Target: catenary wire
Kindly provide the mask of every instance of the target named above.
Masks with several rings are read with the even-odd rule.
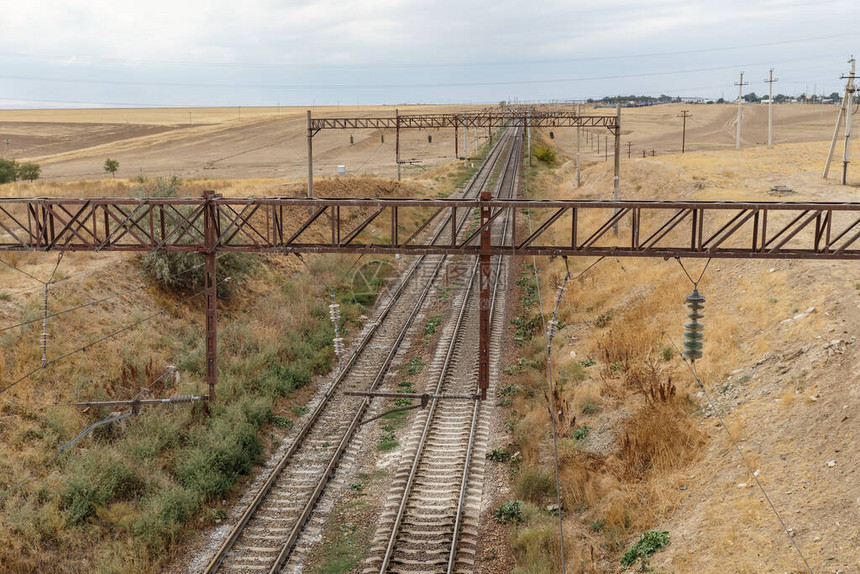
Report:
[[[659,325],[664,335],[678,354],[693,377],[715,414],[718,418],[723,429],[729,437],[732,444],[752,477],[765,498],[770,508],[774,513],[783,530],[808,570],[812,574],[813,571],[806,558],[779,513],[763,485],[753,470],[751,465],[728,427],[723,416],[711,398],[696,370],[694,362],[689,361],[683,354],[662,323],[646,300],[642,297],[643,303],[653,318]],[[615,258],[625,275],[627,271],[620,260]]]
[[[93,340],[78,348],[46,362],[44,366],[40,366],[33,369],[6,386],[0,389],[0,394],[4,393],[32,375],[68,357],[87,350],[93,346],[116,336],[156,317],[166,314],[168,309],[177,307],[205,293],[205,289],[194,294],[179,301],[166,309],[160,310],[121,328],[113,332]],[[229,277],[217,283],[220,284],[229,280]]]
[[[49,314],[46,318],[51,318],[59,316],[84,308],[100,304],[122,296],[142,290],[151,286],[151,284],[143,284],[138,286],[98,300],[95,300],[76,306]],[[201,263],[160,280],[161,282],[165,282],[197,269],[205,265],[205,263]],[[42,321],[42,317],[41,317],[9,326],[0,328],[0,333],[19,327]],[[225,254],[221,254],[217,256],[220,257]]]
[[[536,256],[532,256],[532,266],[538,299],[539,313],[544,332],[547,338],[547,382],[549,393],[548,399],[552,426],[553,449],[554,465],[558,512],[558,522],[560,549],[560,561],[562,574],[566,572],[564,545],[564,533],[563,518],[558,450],[557,414],[555,406],[551,363],[549,354],[550,335],[547,329],[547,323],[543,308],[540,284],[536,260]],[[526,216],[530,234],[532,233],[531,218],[531,213],[527,211]]]

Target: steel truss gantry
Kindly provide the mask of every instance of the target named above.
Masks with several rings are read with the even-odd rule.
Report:
[[[204,256],[206,309],[206,366],[209,401],[214,401],[217,378],[216,254],[220,252],[297,253],[458,254],[478,256],[488,279],[490,256],[530,255],[779,259],[860,259],[860,203],[804,202],[613,201],[492,199],[485,193],[479,200],[447,199],[356,198],[318,199],[272,197],[264,198],[221,197],[209,191],[199,198],[0,198],[0,251],[170,251],[199,252]],[[481,223],[463,240],[456,233],[457,214],[477,208]],[[491,234],[492,221],[509,213],[513,220],[510,244]],[[450,227],[447,241],[431,243],[422,232],[435,224]],[[528,218],[531,231],[518,237],[516,221]],[[488,349],[488,326],[481,327],[481,351]],[[488,369],[481,368],[480,390],[488,384]]]
[[[313,138],[320,130],[395,129],[395,160],[398,172],[397,179],[401,178],[400,167],[403,162],[400,157],[400,129],[431,129],[454,128],[454,155],[459,158],[459,128],[486,128],[489,134],[494,129],[512,126],[520,126],[527,131],[530,127],[545,128],[582,127],[587,128],[606,128],[615,136],[615,179],[617,183],[620,152],[620,107],[614,115],[601,115],[585,116],[569,110],[545,110],[516,107],[511,109],[487,109],[476,112],[441,114],[400,114],[397,109],[394,116],[368,117],[313,118],[310,109],[307,114],[308,181],[307,197],[314,197],[313,186]]]

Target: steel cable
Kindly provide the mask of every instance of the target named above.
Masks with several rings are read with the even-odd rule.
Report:
[[[724,418],[711,398],[695,369],[695,364],[687,360],[675,342],[668,333],[665,327],[646,300],[642,297],[643,304],[660,327],[664,335],[681,358],[693,377],[715,414],[718,418],[723,429],[729,437],[732,444],[752,477],[765,498],[770,508],[774,513],[783,530],[808,570],[812,574],[813,571],[806,558],[776,508],[767,492],[730,430]],[[615,258],[625,275],[627,271],[618,258]]]

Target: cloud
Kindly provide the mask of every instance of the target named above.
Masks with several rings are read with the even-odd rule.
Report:
[[[733,83],[740,66],[759,66],[749,73],[765,73],[767,67],[792,64],[792,81],[826,84],[836,89],[848,55],[857,47],[860,4],[841,0],[828,2],[742,1],[610,0],[593,3],[547,0],[526,5],[508,0],[415,0],[226,1],[222,0],[147,1],[105,0],[59,3],[54,0],[34,0],[5,6],[0,28],[0,54],[7,62],[0,74],[0,97],[20,99],[162,103],[165,97],[182,104],[302,103],[310,99],[374,102],[428,101],[428,95],[448,101],[496,100],[515,92],[523,97],[578,97],[624,93],[681,93]],[[811,55],[822,57],[805,63],[798,61]],[[146,89],[146,83],[160,85],[162,89]],[[716,68],[727,70],[718,80]]]

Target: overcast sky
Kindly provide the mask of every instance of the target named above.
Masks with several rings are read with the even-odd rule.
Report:
[[[3,0],[0,21],[0,108],[96,105],[113,106],[216,106],[497,102],[501,100],[544,101],[635,94],[736,98],[739,72],[744,71],[745,92],[767,93],[768,68],[775,68],[774,93],[793,95],[842,91],[850,55],[860,52],[860,0],[683,0],[530,0],[269,0]]]

